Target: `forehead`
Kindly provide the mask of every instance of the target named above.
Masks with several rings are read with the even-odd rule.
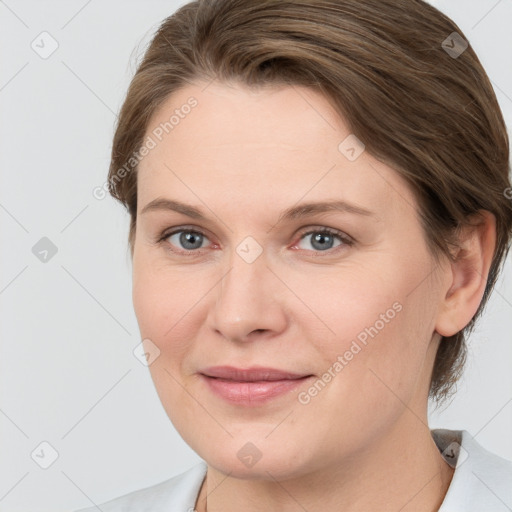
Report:
[[[171,144],[176,141],[187,150],[193,150],[197,155],[209,154],[212,148],[228,147],[231,151],[239,149],[245,152],[264,146],[270,148],[279,148],[283,151],[299,151],[304,154],[316,153],[317,158],[330,146],[329,154],[337,150],[337,142],[340,136],[349,135],[350,131],[336,114],[325,98],[311,89],[298,86],[267,86],[256,90],[241,84],[227,84],[215,82],[210,84],[190,85],[172,94],[154,114],[148,125],[147,133],[166,125],[174,111],[189,110],[186,106],[192,97],[197,104],[187,114],[183,114],[179,122],[162,137]]]
[[[154,139],[155,145],[139,164],[138,191],[141,206],[168,191],[173,196],[185,194],[194,204],[198,204],[197,195],[218,203],[218,197],[236,197],[247,207],[260,204],[263,199],[272,204],[296,202],[306,195],[309,201],[335,197],[364,203],[374,209],[395,210],[401,206],[410,210],[414,202],[412,192],[396,171],[369,155],[351,132],[348,123],[337,114],[326,98],[311,89],[300,86],[277,86],[255,90],[246,86],[213,82],[189,85],[172,94],[153,115],[145,135]],[[351,145],[356,152],[347,153]]]

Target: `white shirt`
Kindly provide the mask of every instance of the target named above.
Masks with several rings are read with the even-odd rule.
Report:
[[[438,512],[510,512],[512,508],[512,462],[486,450],[465,430],[433,429],[431,433],[436,444],[445,459],[455,470],[445,498]],[[102,512],[193,512],[195,503],[207,470],[206,462],[202,461],[189,470],[172,478],[147,488],[135,491],[100,505]],[[75,512],[98,512],[95,506]]]

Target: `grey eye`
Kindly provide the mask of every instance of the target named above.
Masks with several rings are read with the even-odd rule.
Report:
[[[335,234],[328,231],[316,230],[318,231],[311,231],[307,233],[301,238],[301,242],[307,239],[310,239],[313,250],[322,251],[331,249],[335,247],[333,244],[335,239],[340,240],[339,246],[343,240],[342,240],[340,236]],[[309,248],[299,247],[307,250],[311,250]]]
[[[168,240],[174,245],[185,250],[192,250],[201,248],[203,243],[205,239],[207,239],[204,235],[198,232],[189,230],[182,230],[174,233],[168,236]],[[172,241],[172,237],[178,237],[178,241]]]

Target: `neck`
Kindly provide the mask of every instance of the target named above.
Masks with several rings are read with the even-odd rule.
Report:
[[[404,412],[404,420],[400,425],[374,441],[357,457],[339,461],[336,465],[284,481],[239,479],[227,475],[209,466],[196,503],[196,512],[233,512],[241,510],[252,512],[264,510],[271,512],[294,512],[302,508],[310,512],[323,511],[365,512],[372,510],[410,512],[436,512],[441,505],[451,481],[453,470],[443,459],[432,438],[425,418],[424,422],[411,412]]]

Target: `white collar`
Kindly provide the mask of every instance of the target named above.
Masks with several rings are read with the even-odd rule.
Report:
[[[505,459],[485,449],[465,430],[433,429],[431,433],[445,460],[455,468],[452,480],[441,506],[438,512],[510,512],[512,508],[512,462]]]

